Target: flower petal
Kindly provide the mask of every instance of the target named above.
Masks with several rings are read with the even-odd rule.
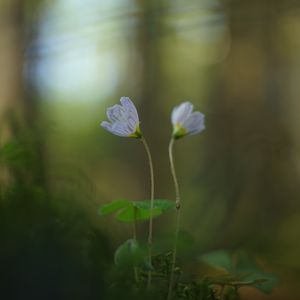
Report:
[[[139,126],[139,120],[137,111],[132,101],[127,97],[123,97],[120,99],[121,105],[116,104],[108,108],[106,112],[108,118],[110,122],[103,121],[100,125],[110,132],[116,135],[125,137],[129,137],[140,138],[141,136],[141,132]]]
[[[128,127],[128,124],[123,122],[118,122],[118,121],[112,124],[112,133],[119,136],[127,137],[135,132]]]
[[[101,126],[110,132],[118,136],[126,137],[130,135],[131,133],[129,129],[127,128],[126,124],[125,124],[121,122],[116,122],[112,124],[106,121],[103,121],[101,124]]]
[[[136,107],[135,106],[132,101],[131,101],[129,97],[121,97],[120,101],[124,109],[128,112],[128,116],[130,116],[134,121],[136,126],[139,122],[139,119]]]
[[[106,121],[102,121],[100,125],[101,126],[110,132],[112,132],[112,124]]]
[[[192,112],[193,110],[193,105],[189,102],[183,102],[183,103],[173,109],[171,119],[173,125],[179,124],[183,124],[188,118]]]
[[[205,129],[204,121],[205,119],[205,115],[202,113],[197,111],[190,114],[190,115],[188,119],[183,123],[183,126],[186,130],[188,132],[186,133],[191,135],[196,134],[200,132]]]
[[[126,122],[127,118],[127,115],[124,108],[121,106],[117,104],[113,106],[108,108],[107,111],[107,115],[108,119],[112,122],[118,121],[122,122]]]
[[[138,124],[131,116],[129,116],[127,122],[127,124],[130,129],[130,130],[135,131],[136,128]]]

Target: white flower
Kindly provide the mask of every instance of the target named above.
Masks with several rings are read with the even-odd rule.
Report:
[[[173,137],[176,139],[180,138],[186,135],[191,135],[199,133],[205,129],[204,121],[205,117],[203,113],[197,111],[193,112],[193,105],[189,102],[183,102],[178,106],[173,109],[171,119],[173,126]]]
[[[117,104],[113,106],[108,108],[106,112],[108,119],[111,122],[103,121],[100,125],[110,132],[118,136],[125,137],[141,138],[141,133],[139,125],[140,124],[138,114],[135,106],[131,100],[127,97],[121,97],[120,101],[121,105]]]

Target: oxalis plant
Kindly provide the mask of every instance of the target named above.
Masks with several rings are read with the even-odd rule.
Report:
[[[150,178],[150,200],[130,201],[122,198],[99,207],[99,216],[115,214],[118,221],[132,224],[133,231],[132,237],[119,246],[114,255],[115,265],[121,270],[132,270],[132,289],[137,297],[148,295],[168,300],[175,299],[208,300],[218,299],[220,300],[239,299],[239,289],[246,286],[255,288],[265,293],[270,293],[273,287],[278,281],[277,277],[260,269],[249,255],[243,251],[232,251],[218,250],[203,254],[196,258],[196,267],[207,271],[207,275],[200,271],[198,276],[184,276],[181,270],[177,265],[177,252],[180,229],[180,217],[182,205],[179,186],[174,165],[173,150],[175,142],[179,139],[202,132],[205,128],[205,115],[198,111],[193,111],[193,105],[189,102],[184,102],[174,108],[171,115],[173,130],[168,149],[171,173],[173,178],[175,191],[175,201],[163,199],[155,199],[154,188],[153,162],[150,150],[140,126],[139,116],[136,107],[128,97],[121,97],[120,103],[108,108],[106,112],[108,120],[101,123],[102,127],[113,134],[122,137],[127,137],[139,140],[143,145],[149,162]],[[153,254],[153,218],[157,217],[169,210],[175,211],[176,217],[173,245],[167,252]],[[137,224],[143,221],[149,221],[147,244],[145,246],[137,237]]]

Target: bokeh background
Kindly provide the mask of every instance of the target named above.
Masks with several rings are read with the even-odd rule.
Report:
[[[281,282],[269,297],[246,288],[241,299],[299,299],[298,285],[300,278],[300,130],[300,3],[296,0],[223,0],[153,1],[130,0],[0,0],[0,181],[1,196],[0,231],[1,290],[6,299],[101,299],[104,270],[113,262],[113,249],[132,233],[129,227],[110,218],[100,218],[97,214],[97,206],[121,198],[134,200],[148,199],[150,193],[148,164],[141,144],[138,140],[114,137],[98,125],[106,119],[105,108],[118,102],[121,96],[129,96],[137,106],[145,135],[152,151],[155,170],[156,197],[174,200],[174,191],[169,168],[167,149],[171,131],[170,114],[174,106],[187,99],[206,116],[206,130],[199,135],[179,140],[175,146],[175,159],[183,198],[182,227],[188,234],[199,254],[216,249],[244,249],[256,257],[267,270],[279,275]],[[168,215],[155,221],[155,235],[159,236],[172,231],[173,214]],[[146,233],[146,225],[140,225],[139,234]]]

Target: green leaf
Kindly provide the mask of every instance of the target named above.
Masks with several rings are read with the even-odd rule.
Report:
[[[224,250],[218,250],[213,252],[207,253],[205,254],[200,257],[200,260],[216,268],[220,268],[230,272],[232,271],[232,265],[230,253]]]
[[[131,201],[123,199],[121,200],[117,200],[105,205],[101,206],[97,212],[102,216],[118,212],[116,219],[120,221],[129,223],[140,220],[147,220],[150,218],[151,202],[150,200],[136,201]],[[173,201],[158,199],[154,199],[153,205],[152,216],[155,217],[160,215],[167,210],[175,207],[175,202]]]
[[[239,251],[234,257],[236,262],[235,269],[235,274],[246,274],[243,279],[244,280],[254,282],[251,285],[264,293],[269,294],[277,283],[280,281],[277,276],[270,273],[266,273],[259,268],[255,262],[247,253],[243,251]]]
[[[119,267],[123,268],[127,268],[139,265],[140,263],[144,261],[144,252],[140,246],[137,240],[133,239],[127,239],[123,244],[119,246],[115,252],[114,258],[115,264]]]
[[[132,205],[133,206],[129,206],[121,210],[119,214],[117,216],[117,220],[121,221],[122,222],[131,223],[135,221],[136,219],[137,221],[144,220],[148,220],[150,217],[151,211],[146,209],[138,208]],[[160,215],[161,213],[162,215],[162,211],[158,209],[153,209],[152,212],[152,216],[155,217]]]
[[[275,286],[279,283],[279,279],[276,275],[268,273],[261,273],[261,277],[265,280],[264,281],[260,283],[258,282],[253,285],[255,287],[262,292],[266,294],[270,294]]]
[[[153,271],[155,270],[152,264],[150,264],[150,262],[146,259],[144,259],[139,266],[142,270],[147,271]]]
[[[170,209],[175,208],[175,202],[173,201],[162,199],[154,199],[153,202],[153,208],[155,209],[159,209],[164,212]],[[139,208],[151,210],[151,200],[144,200],[142,201],[135,201],[134,200],[133,205]]]
[[[235,269],[237,272],[241,271],[241,272],[257,270],[257,266],[256,262],[244,251],[240,250],[238,251],[237,251],[233,257],[233,259],[235,262]]]
[[[123,200],[117,200],[112,202],[108,204],[106,204],[100,207],[98,211],[99,215],[103,216],[106,215],[117,212],[119,210],[132,205],[132,204],[129,200],[125,200],[121,199]]]
[[[220,250],[221,251],[216,251],[202,255],[200,259],[204,262],[216,268],[221,268],[227,271],[229,273],[225,276],[218,277],[216,278],[212,278],[212,282],[219,284],[226,285],[226,284],[235,286],[238,288],[245,286],[250,286],[255,288],[266,294],[270,293],[274,287],[279,281],[278,276],[265,272],[259,268],[255,262],[247,253],[243,251],[239,251],[233,255],[230,255],[229,252]]]

